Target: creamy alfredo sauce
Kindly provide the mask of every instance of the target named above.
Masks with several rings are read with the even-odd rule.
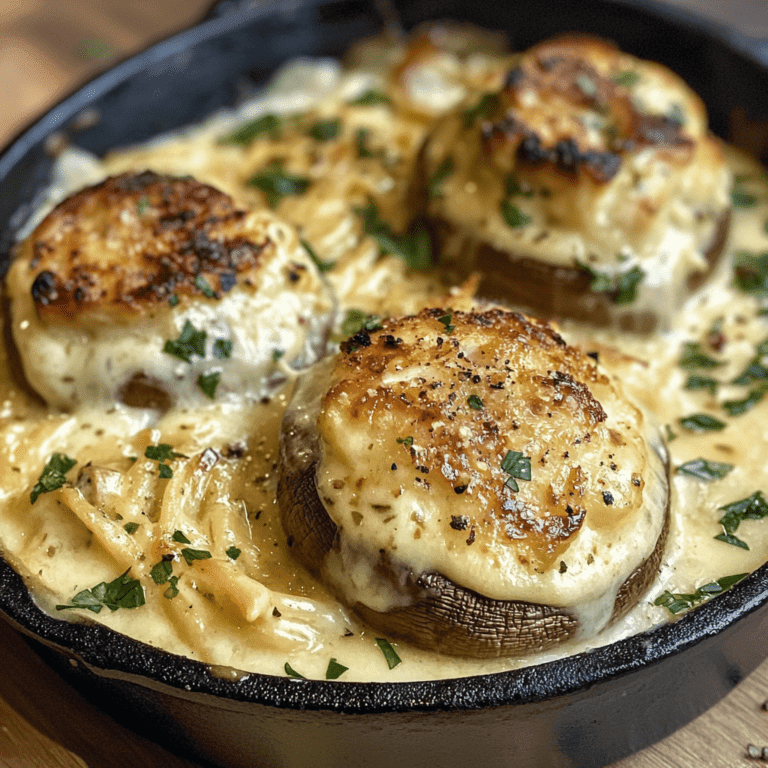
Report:
[[[145,587],[146,605],[133,609],[70,612],[69,618],[94,618],[119,632],[217,668],[286,675],[286,664],[307,677],[324,679],[330,658],[347,667],[340,680],[418,680],[468,675],[517,668],[611,642],[671,619],[669,612],[652,602],[664,590],[686,594],[719,577],[752,571],[768,559],[768,520],[743,520],[735,534],[749,549],[716,540],[723,506],[768,488],[768,467],[763,457],[768,445],[768,396],[739,416],[729,417],[721,403],[744,399],[750,386],[722,385],[715,391],[685,388],[691,373],[732,382],[756,355],[756,346],[768,336],[768,318],[761,316],[759,301],[733,288],[731,259],[734,252],[767,250],[768,188],[761,168],[729,149],[728,160],[755,204],[735,210],[727,254],[714,278],[676,314],[669,331],[647,338],[563,324],[567,340],[598,352],[623,379],[626,390],[667,425],[672,471],[672,525],[666,553],[656,584],[629,616],[589,643],[575,642],[544,655],[484,661],[439,657],[396,643],[402,663],[390,670],[372,632],[291,560],[274,501],[278,425],[292,387],[291,378],[268,402],[215,403],[194,409],[176,408],[163,415],[117,405],[101,408],[84,406],[70,413],[51,412],[18,383],[12,372],[17,363],[4,350],[0,370],[5,397],[0,414],[0,536],[6,556],[26,578],[40,604],[57,616],[56,604],[67,604],[78,591],[112,580],[130,567]],[[273,112],[298,112],[319,106],[330,115],[344,102],[378,84],[376,71],[342,75],[336,63],[304,63],[285,70],[264,98],[195,131],[119,153],[101,162],[75,150],[64,153],[43,210],[72,190],[130,168],[193,175],[246,203],[258,202],[243,182],[242,149],[215,143],[217,138],[247,117]],[[287,216],[301,219],[303,206],[313,213],[302,233],[338,264],[329,277],[345,309],[394,314],[412,313],[447,291],[433,274],[408,272],[396,257],[380,258],[370,241],[355,237],[350,215],[336,194],[321,198],[288,200]],[[176,570],[178,595],[172,598],[151,580],[150,570],[162,554],[150,536],[153,526],[191,531],[190,547],[213,551],[213,559]],[[98,505],[83,505],[72,487],[41,495],[32,506],[28,496],[48,458],[56,451],[78,459],[70,478],[92,462],[82,477],[96,489]],[[158,461],[144,458],[144,447],[163,443],[194,459],[177,461],[171,481],[158,479]],[[701,458],[734,466],[724,477],[708,482],[674,470],[683,463]],[[685,369],[679,363],[686,343],[700,343],[707,354],[722,364],[713,369]],[[679,419],[704,412],[724,421],[721,431],[697,432],[682,428]],[[391,140],[415,146],[427,121],[414,121]],[[367,179],[382,194],[394,187],[394,204],[402,200],[396,177]],[[480,79],[493,66],[474,61]],[[235,569],[227,552],[233,546],[240,551]],[[218,454],[215,462],[205,451],[213,446]],[[246,154],[264,151],[256,144]],[[130,534],[126,522],[137,524]]]

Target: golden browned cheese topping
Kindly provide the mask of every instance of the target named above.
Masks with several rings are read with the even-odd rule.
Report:
[[[73,319],[88,308],[97,307],[100,312],[136,312],[168,300],[173,294],[200,295],[219,298],[239,283],[248,283],[270,241],[263,232],[245,231],[246,211],[237,209],[229,196],[212,187],[189,178],[165,177],[149,171],[119,175],[75,194],[55,208],[36,229],[20,255],[36,273],[31,292],[38,313],[43,319]]]
[[[394,496],[411,495],[424,510],[441,499],[441,526],[449,546],[491,547],[513,545],[522,564],[545,568],[568,546],[589,517],[592,528],[612,527],[641,506],[647,464],[640,412],[626,402],[594,360],[568,345],[549,323],[499,309],[473,313],[429,308],[415,317],[384,321],[379,329],[360,331],[344,344],[332,378],[335,383],[324,397],[318,428],[328,448],[344,465],[353,464],[361,499],[369,482],[393,489]],[[382,464],[378,476],[365,476],[371,454]],[[357,433],[367,432],[369,446],[358,442]]]
[[[540,168],[545,165],[566,176],[576,177],[585,172],[595,184],[608,182],[618,173],[624,153],[650,148],[663,152],[669,161],[688,162],[693,149],[690,121],[685,114],[690,111],[699,112],[698,104],[687,95],[683,86],[668,72],[667,85],[678,92],[677,108],[661,114],[648,112],[633,98],[630,86],[640,77],[636,70],[641,63],[604,41],[582,37],[567,37],[549,41],[530,49],[510,72],[496,104],[483,128],[485,148],[506,171],[517,163],[522,167]]]

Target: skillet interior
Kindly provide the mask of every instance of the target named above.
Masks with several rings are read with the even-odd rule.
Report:
[[[135,726],[225,765],[395,765],[465,765],[480,759],[490,765],[603,765],[661,738],[715,703],[768,654],[762,635],[768,627],[768,565],[725,595],[673,624],[600,650],[527,670],[459,680],[408,684],[356,684],[290,680],[252,674],[234,683],[212,675],[206,666],[160,652],[93,624],[71,624],[40,613],[11,567],[3,561],[0,567],[0,608],[17,628],[38,641],[51,661],[119,713],[132,712]],[[196,121],[260,84],[279,62],[297,55],[339,55],[350,42],[381,27],[376,11],[366,2],[319,2],[310,0],[279,10],[272,5],[212,20],[121,64],[64,101],[18,138],[1,157],[0,251],[6,264],[13,232],[29,211],[36,193],[45,186],[53,161],[44,151],[44,139],[55,131],[68,131],[84,107],[97,107],[101,120],[76,135],[75,143],[97,153]],[[768,146],[768,106],[761,97],[768,87],[768,72],[715,26],[689,21],[684,14],[657,16],[658,5],[593,0],[576,4],[562,0],[518,4],[421,1],[397,4],[406,28],[428,18],[451,17],[510,30],[513,48],[522,48],[559,31],[578,30],[610,37],[628,51],[664,63],[679,72],[706,101],[716,133],[763,157]]]

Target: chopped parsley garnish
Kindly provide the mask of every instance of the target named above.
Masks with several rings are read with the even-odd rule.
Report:
[[[226,550],[226,554],[229,558],[233,560],[237,560],[241,553],[241,550],[233,545]]]
[[[179,576],[171,576],[168,581],[169,587],[164,591],[164,596],[168,599],[173,599],[179,594],[179,590],[177,585],[179,580]]]
[[[221,374],[220,370],[198,375],[197,383],[198,387],[205,395],[211,399],[214,399],[217,388],[220,382]]]
[[[159,473],[159,477],[165,479],[169,479],[173,477],[173,471],[171,467],[161,462],[158,466]]]
[[[301,674],[294,670],[287,661],[284,666],[284,670],[287,676],[297,679],[306,679],[304,675]]]
[[[191,543],[187,536],[180,530],[176,530],[172,535],[172,540],[178,543],[182,543],[187,544]]]
[[[442,189],[442,185],[454,169],[454,162],[451,156],[447,156],[441,163],[435,171],[428,185],[428,197],[432,200],[440,198],[443,194]]]
[[[358,309],[350,309],[346,313],[343,321],[340,326],[340,336],[337,340],[347,339],[362,330],[372,331],[380,329],[382,326],[381,318]]]
[[[745,578],[749,574],[743,573],[730,576],[726,576],[697,588],[695,592],[690,594],[678,593],[672,593],[666,590],[654,600],[654,605],[663,606],[675,615],[689,610],[719,594],[724,592]]]
[[[412,446],[414,442],[414,438],[411,436],[404,437],[400,437],[396,438],[396,442],[404,445],[408,447]]]
[[[195,549],[187,547],[181,549],[180,555],[181,554],[188,566],[197,560],[201,560],[210,559],[212,556],[210,552],[206,550]]]
[[[519,195],[526,197],[532,197],[534,193],[533,189],[527,188],[523,188],[518,179],[514,174],[509,174],[505,180],[505,192],[507,197],[513,197]]]
[[[395,234],[385,222],[380,219],[378,209],[374,202],[370,201],[365,208],[356,209],[357,213],[362,217],[365,233],[374,239],[382,254],[391,254],[400,258],[411,268],[421,270],[429,268],[432,264],[432,247],[429,234],[424,226],[418,223],[412,231],[401,235]]]
[[[375,642],[381,651],[388,665],[389,669],[392,669],[401,663],[401,659],[394,649],[390,641],[384,638],[375,638]]]
[[[483,402],[479,396],[472,394],[467,398],[467,402],[470,407],[475,410],[483,410],[484,406]]]
[[[742,189],[741,190],[738,186],[731,191],[731,202],[734,208],[750,208],[757,204],[758,198],[754,195]]]
[[[371,150],[369,146],[369,142],[371,135],[370,129],[360,128],[355,132],[355,145],[357,150],[358,158],[364,159],[367,158],[384,158],[386,154],[383,149]]]
[[[722,507],[718,509],[726,513],[717,521],[723,528],[723,532],[713,538],[744,549],[749,549],[745,543],[733,535],[743,520],[749,519],[758,520],[768,516],[768,504],[761,491],[757,491],[750,496]]]
[[[248,180],[248,184],[255,187],[265,194],[269,207],[274,208],[287,196],[302,195],[310,185],[310,179],[285,171],[282,161],[273,161],[265,166]]]
[[[351,105],[356,106],[366,106],[389,105],[391,102],[388,96],[384,93],[373,89],[370,89],[347,103]]]
[[[150,575],[156,585],[162,585],[168,583],[173,573],[173,561],[162,559],[151,568]]]
[[[685,429],[694,432],[699,432],[718,431],[724,429],[726,424],[718,419],[707,414],[695,414],[690,416],[679,418],[679,424]]]
[[[321,260],[309,243],[303,239],[300,242],[319,271],[324,272],[330,271],[335,266],[334,262],[325,261]]]
[[[757,254],[744,251],[735,253],[733,265],[735,286],[743,292],[758,296],[768,296],[768,252]]]
[[[627,70],[613,74],[612,79],[615,84],[628,88],[634,86],[640,79],[640,75],[635,70]]]
[[[34,504],[41,494],[53,491],[63,487],[66,481],[66,473],[75,466],[77,462],[64,454],[60,453],[54,453],[48,461],[40,475],[30,494],[31,503]]]
[[[684,389],[691,390],[705,390],[714,396],[720,383],[716,379],[695,374],[690,374],[684,385]]]
[[[665,432],[665,437],[667,442],[671,442],[677,438],[677,435],[674,433],[669,424],[664,424]]]
[[[337,662],[336,658],[331,658],[327,667],[325,675],[325,680],[334,680],[339,678],[342,674],[348,670],[349,668]]]
[[[493,93],[486,93],[480,99],[475,106],[466,110],[463,114],[464,123],[466,127],[470,127],[474,123],[480,118],[488,116],[495,108],[498,103],[498,96]]]
[[[145,604],[145,595],[144,590],[139,580],[130,578],[127,571],[109,583],[102,582],[93,588],[84,590],[76,594],[69,605],[57,605],[56,610],[63,610],[77,608],[86,609],[98,614],[105,606],[113,612],[121,608],[129,609],[137,608]]]
[[[162,350],[166,353],[173,355],[186,362],[191,362],[192,355],[196,355],[200,357],[204,357],[207,334],[205,330],[198,330],[193,326],[189,320],[186,320],[179,337],[175,340],[167,340]]]
[[[519,228],[527,225],[532,221],[531,216],[525,214],[515,205],[507,199],[503,199],[500,204],[500,211],[507,225],[512,228]]]
[[[734,467],[734,465],[726,463],[711,461],[701,458],[683,463],[677,467],[676,472],[689,475],[708,482],[725,477]]]
[[[226,359],[231,357],[233,343],[231,339],[218,339],[214,342],[213,349],[213,355],[218,359]]]
[[[452,324],[452,314],[448,313],[438,318],[438,322],[442,323],[445,327],[446,333],[451,334],[455,329],[455,325]]]
[[[135,522],[129,522],[124,524],[123,528],[129,535],[134,533],[139,529],[139,524]]]
[[[219,139],[219,144],[232,145],[247,145],[256,137],[263,134],[277,135],[281,125],[281,121],[279,117],[273,114],[265,114],[241,125],[233,131]]]
[[[179,297],[178,295],[174,293],[168,298],[168,302],[169,306],[174,307],[178,305],[180,301]]]
[[[215,293],[211,286],[205,277],[201,275],[197,275],[194,282],[195,286],[202,292],[205,297],[210,298],[215,298]]]
[[[683,352],[678,363],[679,366],[685,369],[712,368],[724,365],[721,361],[716,360],[704,352],[701,344],[694,342],[689,342],[684,344]]]
[[[319,141],[327,141],[337,137],[341,131],[342,124],[340,119],[333,119],[329,120],[314,122],[307,130],[307,134],[311,137]]]
[[[607,293],[612,302],[619,305],[629,304],[635,301],[638,287],[645,277],[645,273],[639,266],[635,266],[627,271],[614,274],[601,273],[588,266],[583,266],[592,279],[589,288],[593,293]]]
[[[278,349],[274,349],[272,353],[272,360],[274,364],[277,364],[281,358],[285,355],[285,351]]]
[[[520,490],[516,479],[531,481],[531,458],[523,456],[522,452],[513,451],[509,450],[502,461],[501,468],[509,476],[504,485],[516,492]]]
[[[137,206],[137,215],[142,218],[146,213],[149,207],[150,203],[149,197],[146,195],[142,195],[137,201],[136,208]]]
[[[151,460],[164,461],[168,461],[179,458],[187,458],[185,455],[174,451],[171,445],[167,444],[159,444],[157,445],[150,445],[146,447],[144,455]]]
[[[750,410],[762,400],[766,392],[766,387],[759,387],[749,391],[749,393],[742,400],[732,400],[723,402],[722,406],[727,413],[731,416],[738,416]]]

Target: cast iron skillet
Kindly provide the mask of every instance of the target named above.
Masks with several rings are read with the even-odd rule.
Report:
[[[41,613],[12,567],[0,560],[0,611],[67,677],[112,713],[151,737],[201,758],[227,767],[295,768],[463,766],[601,766],[661,739],[714,704],[768,655],[768,564],[727,593],[673,623],[595,651],[520,671],[437,682],[382,684],[305,681],[251,674],[234,681],[214,676],[206,665],[159,651],[91,623],[69,623]],[[0,252],[6,265],[14,231],[30,211],[35,194],[46,184],[52,163],[44,143],[53,132],[75,133],[83,109],[97,109],[100,120],[75,134],[75,143],[93,152],[142,141],[160,133],[198,120],[261,83],[280,62],[297,55],[339,55],[352,40],[382,28],[375,7],[360,0],[295,0],[281,6],[228,3],[231,13],[215,15],[201,24],[122,63],[71,95],[20,135],[0,157]],[[514,48],[523,48],[557,32],[576,30],[607,36],[632,53],[663,62],[679,73],[705,98],[716,133],[762,157],[768,155],[768,71],[750,51],[750,43],[718,26],[649,2],[606,0],[528,0],[524,3],[451,0],[394,1],[406,29],[428,18],[456,18],[508,31]]]

